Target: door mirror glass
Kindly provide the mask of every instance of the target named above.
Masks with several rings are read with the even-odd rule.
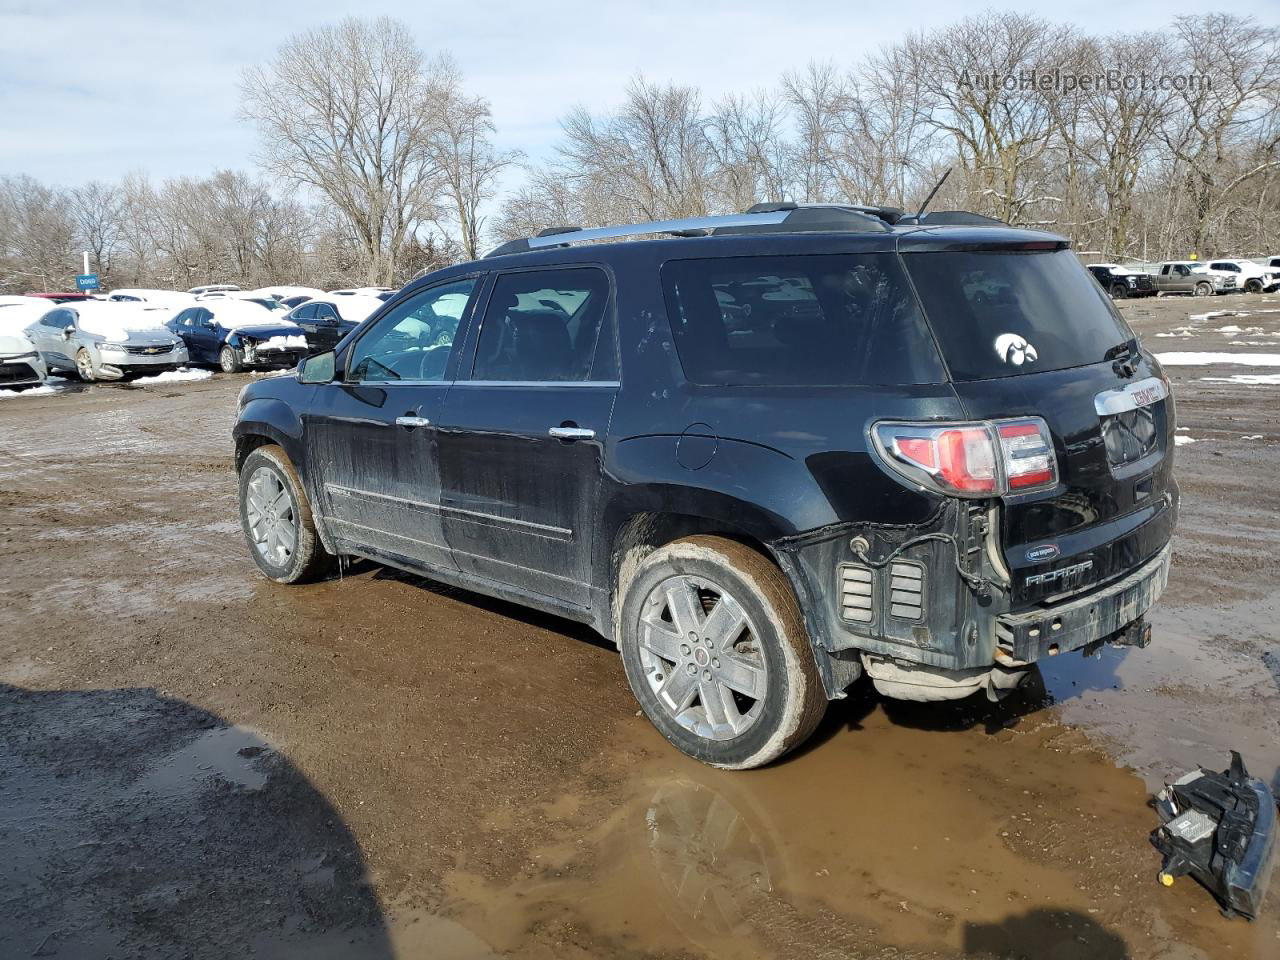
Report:
[[[299,372],[299,382],[306,384],[323,384],[332,382],[335,376],[336,356],[334,351],[328,351],[304,359],[300,365]]]
[[[74,325],[68,325],[63,330],[63,338],[68,341],[71,340],[75,333],[75,329]]]

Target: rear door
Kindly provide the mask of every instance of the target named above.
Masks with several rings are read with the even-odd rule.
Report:
[[[477,333],[469,338],[475,359],[469,377],[461,376],[447,397],[437,433],[443,491],[441,509],[445,535],[456,563],[465,572],[583,608],[589,604],[590,557],[602,472],[602,453],[618,384],[612,287],[608,272],[598,266],[514,271],[497,276]],[[438,316],[449,315],[443,303]]]
[[[457,364],[452,347],[432,344],[429,328],[415,314],[445,296],[465,296],[468,312],[482,280],[477,276],[443,282],[407,298],[383,314],[347,351],[342,379],[319,387],[305,423],[310,474],[318,478],[319,499],[326,524],[345,550],[429,571],[454,567],[444,538],[440,513],[440,475],[437,453],[437,425]]]
[[[1172,438],[1174,429],[1172,399],[1154,358],[1127,348],[1134,335],[1069,250],[1031,250],[919,252],[903,256],[946,360],[957,395],[973,420],[1034,416],[1044,418],[1053,435],[1061,480],[1054,491],[1006,498],[1000,511],[1004,558],[1015,579],[1015,604],[1026,605],[1067,588],[1084,588],[1128,571],[1160,550],[1170,537],[1173,520]],[[1024,574],[1078,566],[1087,560],[1089,566],[1066,581],[1026,589]],[[1044,560],[1045,546],[1057,547],[1056,559]]]

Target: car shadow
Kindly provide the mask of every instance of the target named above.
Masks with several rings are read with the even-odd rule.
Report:
[[[990,924],[968,922],[965,926],[963,948],[965,955],[989,957],[1040,957],[1055,960],[1126,960],[1131,955],[1124,940],[1085,914],[1065,909],[1037,909]]]
[[[187,702],[139,688],[43,692],[0,683],[0,956],[79,958],[183,956],[192,958],[341,956],[374,960],[392,956],[386,925],[358,843],[339,812],[291,762],[258,734]]]
[[[359,559],[349,561],[345,573],[350,576],[372,571],[372,579],[399,581],[436,595],[455,599],[472,606],[536,628],[546,630],[616,652],[617,647],[586,624],[524,606],[520,604],[446,584],[370,561]]]

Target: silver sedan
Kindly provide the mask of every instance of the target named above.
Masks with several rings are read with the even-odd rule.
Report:
[[[165,312],[145,308],[138,304],[86,301],[61,305],[48,311],[25,330],[51,371],[74,373],[83,380],[116,380],[141,373],[158,373],[179,368],[189,361],[187,349],[180,339],[164,327]]]

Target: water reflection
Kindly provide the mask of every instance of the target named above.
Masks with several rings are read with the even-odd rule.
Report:
[[[781,876],[782,868],[769,825],[754,810],[750,815],[714,786],[684,778],[659,784],[645,812],[649,855],[671,916],[694,940],[708,934],[715,938],[751,935],[751,901],[775,892],[775,876]]]

